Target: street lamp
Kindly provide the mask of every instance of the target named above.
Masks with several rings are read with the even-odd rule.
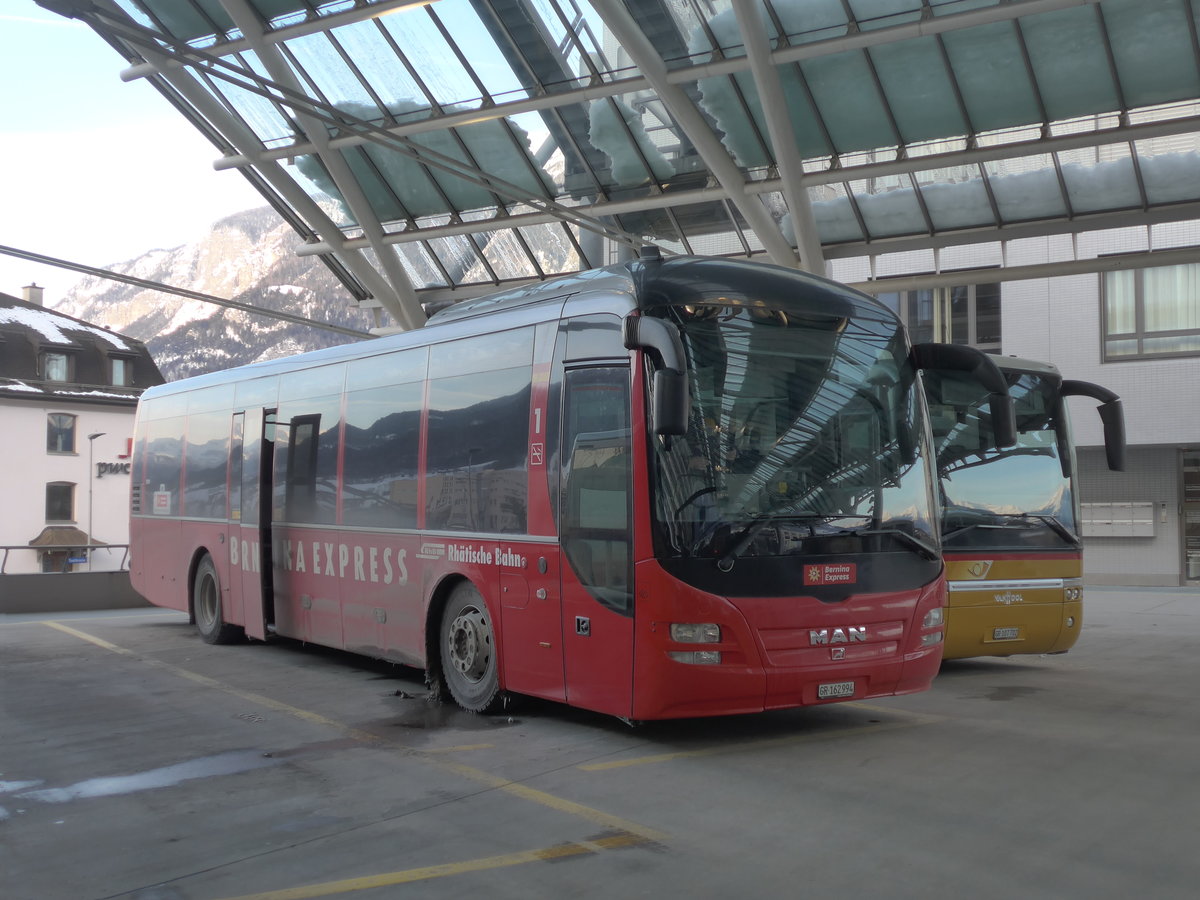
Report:
[[[87,568],[90,573],[92,569],[93,546],[95,542],[93,534],[93,487],[95,478],[93,460],[94,441],[98,438],[104,436],[105,432],[99,432],[86,435],[89,444],[88,491],[88,529]]]

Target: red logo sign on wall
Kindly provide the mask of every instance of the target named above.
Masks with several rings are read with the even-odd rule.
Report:
[[[835,585],[842,584],[855,584],[857,579],[856,570],[856,564],[809,564],[804,567],[804,585],[809,586]]]

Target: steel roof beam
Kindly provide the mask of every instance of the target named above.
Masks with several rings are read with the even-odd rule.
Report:
[[[763,244],[772,260],[783,265],[795,266],[797,261],[795,253],[760,198],[747,193],[745,176],[687,94],[677,85],[667,81],[668,70],[665,62],[633,20],[621,0],[592,0],[593,7],[638,67],[644,73],[680,128],[692,142],[705,165],[727,194]]]
[[[824,258],[810,197],[804,183],[803,161],[795,140],[793,125],[778,69],[769,62],[770,48],[766,23],[758,0],[733,0],[733,9],[742,34],[754,79],[763,108],[774,159],[778,169],[781,186],[792,221],[801,268],[811,273],[825,275]]]
[[[936,17],[922,22],[888,27],[775,50],[770,53],[770,62],[776,66],[924,36],[941,34],[956,30],[1070,7],[1097,4],[1101,0],[1018,0],[1006,4]],[[646,76],[635,76],[500,104],[487,105],[478,109],[449,114],[391,128],[389,133],[400,137],[532,112],[624,94],[655,89]],[[702,78],[736,74],[750,69],[751,61],[744,56],[673,68],[664,75],[668,84],[685,85]],[[264,158],[282,159],[313,152],[303,143],[267,150],[262,156],[222,159],[215,164],[220,168],[250,165]],[[132,80],[155,72],[144,66],[132,66],[121,73],[122,80]],[[331,146],[341,149],[344,142],[363,142],[364,136],[335,137]],[[233,53],[239,41],[209,48],[210,52],[221,54]],[[267,35],[265,40],[283,34],[282,30]]]
[[[1191,247],[1168,250],[1153,251],[1008,267],[957,270],[939,273],[876,279],[851,283],[850,287],[872,294],[1038,279],[1177,265],[1193,264],[1200,261],[1200,248]]]
[[[293,105],[293,112],[299,125],[317,149],[317,155],[326,168],[375,254],[393,290],[392,295],[397,302],[386,306],[403,328],[420,328],[426,318],[415,293],[415,289],[391,247],[382,244],[383,229],[361,186],[340,151],[328,147],[329,136],[324,122],[307,114],[303,108]],[[264,31],[256,13],[242,0],[222,0],[223,5],[275,82],[293,92],[304,93],[294,71],[282,55],[278,46],[266,44],[263,40]]]
[[[946,168],[972,165],[983,162],[1060,152],[1099,145],[1131,142],[1200,131],[1200,116],[1121,127],[980,148],[805,173],[804,180],[808,186],[825,185],[897,175],[915,174]],[[710,187],[579,207],[597,218],[698,203],[722,201],[727,195],[721,187]],[[467,223],[438,226],[388,234],[383,240],[387,243],[403,243],[469,233],[485,225],[487,229],[536,225],[556,221],[555,217],[544,213],[528,213]],[[777,177],[746,183],[746,193],[759,194],[782,191],[782,181]],[[331,248],[315,243],[300,249],[303,254],[330,252]],[[363,245],[357,238],[345,241],[347,248]]]

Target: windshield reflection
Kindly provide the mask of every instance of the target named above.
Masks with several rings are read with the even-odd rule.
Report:
[[[735,558],[813,552],[855,552],[866,548],[937,553],[931,481],[924,444],[925,427],[905,338],[883,310],[878,317],[825,317],[734,304],[670,307],[667,313],[680,328],[688,361],[692,420],[687,435],[655,444],[655,511],[662,554],[680,557],[716,557],[726,566]]]
[[[946,548],[1030,548],[1060,549],[1078,546],[1076,506],[1071,480],[1064,472],[1063,453],[1071,454],[1069,427],[1057,395],[1058,379],[1033,373],[1007,372],[1016,417],[1018,442],[1015,446],[996,451],[985,399],[976,389],[945,373],[927,376],[930,414],[936,448],[943,507],[943,540]],[[1074,459],[1068,459],[1066,471],[1074,471]]]

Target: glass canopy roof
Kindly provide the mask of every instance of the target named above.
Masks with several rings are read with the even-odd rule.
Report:
[[[219,148],[218,168],[240,170],[307,240],[302,252],[323,257],[357,303],[380,308],[380,326],[415,327],[428,305],[604,263],[646,242],[670,252],[754,256],[823,273],[827,260],[1124,224],[1200,218],[1200,50],[1197,6],[1184,0],[428,0],[42,0],[42,5],[83,20],[126,57],[126,79],[147,78]]]

